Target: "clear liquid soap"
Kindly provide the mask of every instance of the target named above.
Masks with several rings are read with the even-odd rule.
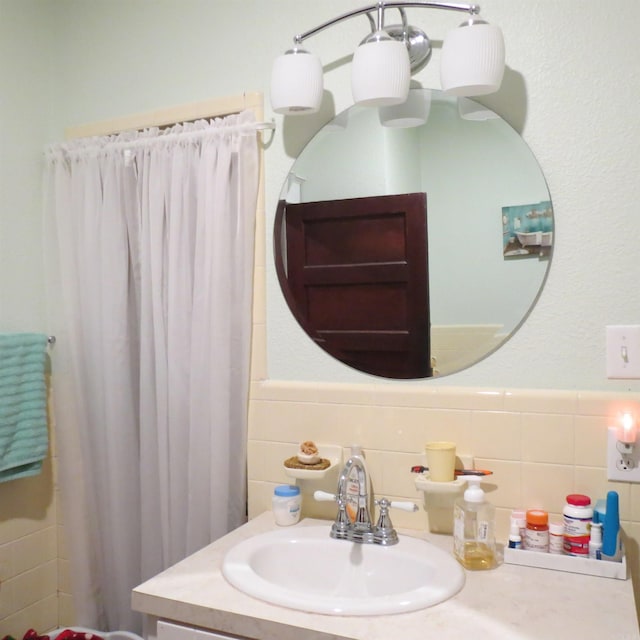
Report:
[[[495,509],[486,499],[484,492],[480,486],[481,476],[468,476],[468,485],[463,497],[458,499],[454,506],[454,556],[466,569],[475,570],[493,569],[496,565],[495,540]]]

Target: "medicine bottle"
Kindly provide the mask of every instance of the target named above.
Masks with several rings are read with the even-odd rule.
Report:
[[[602,523],[592,523],[590,531],[589,554],[589,558],[600,560],[602,557],[601,551],[602,551]]]
[[[522,548],[524,548],[524,541],[526,525],[526,512],[523,510],[512,510],[510,517],[510,529],[514,527],[514,525],[519,529],[520,537],[521,535]]]
[[[512,523],[510,529],[508,541],[508,548],[513,549],[522,549],[522,539],[518,525],[516,523]]]
[[[548,514],[545,510],[531,509],[526,512],[525,546],[526,550],[542,552],[548,552],[549,548],[549,535]]]
[[[300,487],[293,485],[279,485],[274,490],[274,494],[272,500],[272,509],[276,524],[280,526],[286,526],[295,524],[300,520],[301,500]]]
[[[564,525],[561,523],[549,523],[549,553],[554,554],[564,554]]]
[[[566,497],[566,504],[563,509],[564,529],[564,550],[566,554],[574,556],[588,557],[589,549],[590,528],[593,515],[593,510],[591,506],[591,501],[588,496],[580,494],[571,494]]]

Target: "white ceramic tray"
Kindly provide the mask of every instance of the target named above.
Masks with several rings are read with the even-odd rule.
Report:
[[[552,554],[541,552],[504,548],[504,562],[508,564],[514,564],[574,573],[626,580],[628,576],[626,558],[623,548],[622,562],[616,562],[586,558],[580,558],[572,556]]]

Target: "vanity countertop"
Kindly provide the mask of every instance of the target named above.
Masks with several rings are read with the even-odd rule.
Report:
[[[277,528],[271,512],[265,512],[245,525],[218,540],[134,589],[132,596],[133,609],[148,615],[150,620],[165,619],[184,624],[260,640],[389,640],[399,638],[406,640],[423,640],[427,636],[441,639],[507,640],[580,638],[584,640],[640,640],[640,634],[634,603],[631,579],[622,580],[505,564],[492,571],[466,571],[466,583],[462,591],[444,603],[419,611],[395,615],[358,617],[320,615],[287,609],[257,600],[240,592],[228,584],[221,573],[222,560],[227,550],[248,537]],[[408,535],[424,538],[447,550],[451,549],[451,537],[406,530]],[[317,525],[324,521],[307,519],[295,526]]]

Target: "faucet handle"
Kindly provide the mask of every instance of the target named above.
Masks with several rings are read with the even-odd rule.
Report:
[[[392,545],[398,543],[398,536],[389,516],[388,511],[392,503],[386,498],[375,499],[375,503],[379,508],[379,515],[377,523],[374,529],[374,542],[378,544],[387,545]]]
[[[314,492],[314,499],[318,501],[326,501],[337,502],[338,506],[338,512],[335,520],[331,527],[330,536],[337,539],[347,539],[349,535],[349,528],[351,523],[347,514],[346,507],[346,500],[342,497],[322,491],[318,490]]]
[[[389,501],[388,507],[396,509],[400,509],[409,512],[414,512],[418,511],[419,507],[415,503],[408,501]]]
[[[313,493],[315,501],[330,501],[334,502],[337,501],[337,495],[333,494],[323,491],[317,490]]]
[[[391,501],[386,498],[375,499],[375,504],[379,507],[380,511],[378,520],[374,532],[374,541],[379,544],[386,545],[392,545],[398,543],[398,536],[389,516],[389,508],[396,508],[411,512],[415,512],[419,509],[415,503],[402,501]]]

